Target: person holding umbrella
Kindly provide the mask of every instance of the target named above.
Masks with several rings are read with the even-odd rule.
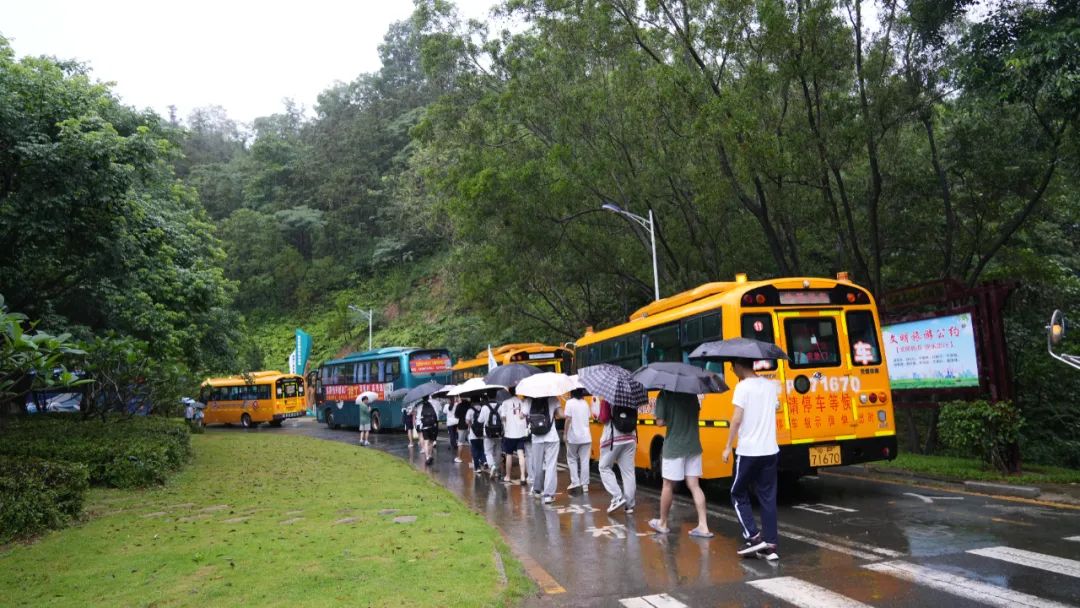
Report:
[[[564,413],[565,420],[564,431],[565,435],[567,464],[571,480],[566,492],[571,493],[579,489],[584,493],[588,493],[589,479],[589,465],[592,440],[589,425],[590,413],[588,405],[583,399],[586,393],[585,388],[576,388],[571,393],[571,398],[566,401]]]
[[[559,449],[559,435],[554,421],[562,416],[557,397],[568,393],[577,387],[564,373],[543,372],[528,377],[520,381],[516,389],[517,393],[530,399],[528,413],[528,420],[533,442],[533,463],[529,466],[533,471],[533,494],[540,496],[545,504],[553,503],[557,486],[557,461]]]
[[[637,444],[637,409],[648,403],[648,396],[644,386],[630,378],[630,372],[618,366],[607,364],[584,367],[578,372],[579,380],[593,395],[592,415],[604,425],[600,440],[600,455],[598,467],[602,483],[611,497],[608,514],[624,507],[627,514],[633,513],[635,506],[636,483],[634,463]],[[616,463],[619,468],[619,475],[622,479],[622,488],[614,472]]]
[[[660,389],[655,411],[656,425],[667,427],[662,450],[662,486],[660,517],[649,521],[650,527],[662,534],[669,533],[668,519],[672,504],[675,485],[684,480],[692,495],[698,519],[697,526],[689,531],[689,535],[698,538],[710,538],[715,535],[708,528],[705,497],[698,482],[702,474],[702,450],[698,424],[700,403],[698,395],[710,392],[722,392],[728,388],[713,374],[691,365],[675,362],[656,362],[639,369],[631,376],[647,388]]]
[[[511,395],[501,402],[499,413],[503,421],[504,429],[502,444],[502,450],[505,456],[505,469],[503,482],[508,484],[513,483],[511,475],[514,455],[517,455],[519,466],[519,484],[524,485],[527,479],[528,469],[525,456],[526,438],[528,434],[528,428],[525,411],[525,403],[515,395]]]
[[[754,368],[758,360],[788,360],[786,353],[774,344],[743,338],[701,344],[692,354],[690,358],[730,362],[733,372],[739,380],[732,399],[734,410],[727,442],[722,455],[723,462],[729,463],[733,441],[737,438],[736,457],[730,494],[746,541],[736,552],[743,557],[753,555],[771,561],[779,560],[776,498],[779,449],[776,439],[775,417],[780,405],[779,398],[780,386],[774,381],[758,376]],[[756,527],[749,496],[751,486],[758,499],[761,512],[761,531]]]
[[[370,444],[368,437],[371,427],[371,409],[370,407],[371,393],[365,392],[357,396],[356,402],[358,409],[358,429],[360,433],[360,446],[369,446]]]

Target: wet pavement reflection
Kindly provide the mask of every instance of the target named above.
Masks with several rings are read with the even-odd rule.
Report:
[[[434,464],[426,466],[418,447],[409,448],[403,433],[373,434],[371,447],[402,458],[457,495],[499,529],[536,579],[554,579],[530,604],[568,606],[739,606],[776,605],[825,606],[1020,605],[1045,607],[1080,605],[1080,510],[1049,507],[1029,501],[998,499],[861,478],[842,468],[801,480],[795,489],[782,494],[779,512],[781,540],[779,563],[737,557],[740,533],[725,486],[715,484],[707,489],[710,528],[717,534],[714,539],[695,539],[686,534],[697,522],[689,495],[678,496],[672,510],[670,535],[655,535],[646,522],[659,515],[659,487],[640,479],[636,513],[606,513],[609,499],[594,470],[589,494],[570,496],[564,491],[569,482],[564,465],[559,470],[559,492],[553,504],[545,505],[521,487],[473,473],[466,462],[455,464],[443,431]],[[356,444],[356,432],[329,429],[311,420],[289,421],[283,429],[257,429],[248,432],[285,432]]]

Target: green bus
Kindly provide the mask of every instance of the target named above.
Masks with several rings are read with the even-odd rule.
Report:
[[[432,380],[444,384],[449,383],[451,370],[451,356],[447,349],[425,349],[413,347],[387,347],[349,355],[323,363],[313,375],[317,419],[334,428],[359,426],[358,409],[354,401],[361,393],[371,391],[378,396],[372,403],[371,424],[372,431],[379,432],[385,429],[403,429],[402,401],[389,399],[389,395],[397,389],[410,388]]]

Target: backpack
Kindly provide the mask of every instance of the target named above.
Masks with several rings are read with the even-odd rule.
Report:
[[[531,433],[535,436],[543,436],[548,434],[552,427],[552,422],[549,411],[547,399],[535,399],[531,402],[528,418],[528,422]]]
[[[421,407],[420,418],[421,427],[424,429],[436,428],[438,424],[438,415],[433,405],[429,402],[425,402]]]
[[[455,407],[454,414],[458,421],[457,424],[457,429],[463,431],[468,429],[466,418],[467,413],[471,407],[463,403],[460,403]]]
[[[489,411],[487,422],[484,427],[484,433],[487,438],[499,438],[503,436],[504,430],[502,420],[497,410],[489,405],[488,407]]]
[[[637,420],[637,408],[610,405],[610,421],[613,428],[620,433],[625,434],[630,434],[636,432]]]
[[[479,419],[480,408],[473,408],[473,418],[471,424],[471,430],[473,435],[477,438],[482,438],[484,435],[484,425]]]

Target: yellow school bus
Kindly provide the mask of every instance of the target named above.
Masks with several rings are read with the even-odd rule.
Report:
[[[280,426],[285,419],[305,416],[307,406],[306,387],[302,376],[275,371],[259,371],[247,375],[206,379],[202,385],[199,401],[206,404],[204,415],[204,423],[238,424],[247,428],[266,421],[272,426]]]
[[[546,345],[539,343],[520,343],[505,345],[492,349],[491,353],[498,365],[513,363],[522,363],[536,366],[544,371],[570,373],[573,363],[573,351],[565,347]],[[489,360],[488,351],[484,350],[476,354],[475,358],[459,360],[452,368],[452,382],[459,385],[470,378],[486,376],[488,370]]]
[[[785,278],[751,282],[741,273],[732,282],[713,282],[652,303],[636,311],[626,323],[598,332],[589,331],[577,341],[576,360],[579,368],[607,362],[633,370],[646,363],[663,361],[691,362],[688,356],[701,343],[740,336],[775,343],[788,352],[790,362],[757,362],[758,374],[778,381],[782,387],[780,407],[776,415],[777,439],[780,446],[780,471],[793,478],[823,467],[893,459],[896,454],[895,422],[878,315],[872,295],[840,274],[836,280],[820,278]],[[732,391],[702,396],[699,426],[703,452],[703,478],[731,477],[734,458],[726,464],[721,459],[733,413]],[[659,476],[664,429],[655,425],[654,409],[657,392],[650,393],[650,403],[639,411],[636,465]],[[721,374],[733,389],[737,381],[728,364],[708,363],[707,368]],[[598,458],[601,423],[593,421],[593,458]]]

